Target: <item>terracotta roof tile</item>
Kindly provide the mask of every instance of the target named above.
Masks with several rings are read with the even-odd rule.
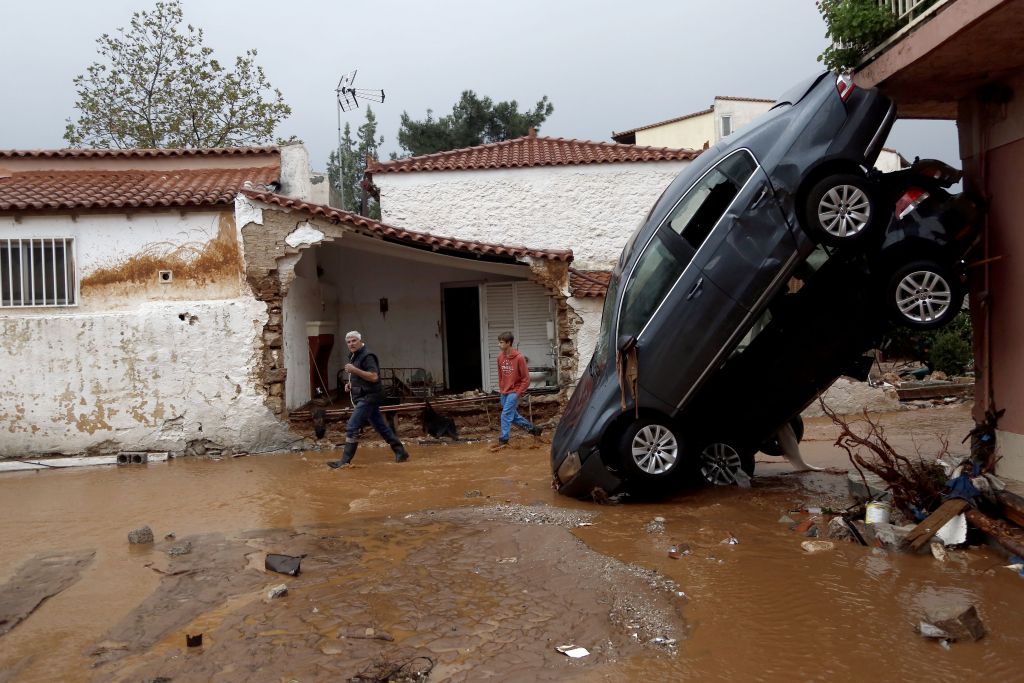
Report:
[[[583,271],[570,268],[570,291],[572,296],[577,298],[594,297],[604,297],[607,293],[608,284],[612,273],[608,271],[587,270]]]
[[[501,245],[446,237],[394,227],[354,213],[323,205],[309,203],[274,193],[249,190],[243,190],[242,194],[257,201],[307,213],[312,216],[318,216],[336,223],[344,223],[361,229],[367,234],[388,240],[443,252],[452,252],[505,260],[518,260],[525,257],[548,260],[570,262],[573,257],[571,250],[541,250],[512,245]]]
[[[32,171],[8,173],[0,172],[0,212],[158,207],[187,207],[231,204],[238,191],[248,183],[262,187],[279,179],[279,166],[258,168],[203,169],[163,171],[98,171]]]
[[[32,150],[0,150],[0,158],[43,158],[54,159],[77,158],[141,158],[176,157],[236,156],[275,153],[280,151],[276,146],[258,147],[195,148],[177,149],[87,149],[75,148]]]
[[[718,100],[749,102],[772,103],[773,105],[776,101],[775,99],[755,98],[750,97],[728,96],[724,96],[718,95],[713,99]]]
[[[368,173],[493,169],[631,162],[690,160],[698,155],[698,151],[666,148],[642,147],[612,143],[548,137],[527,136],[501,142],[386,162],[375,162],[368,167]]]

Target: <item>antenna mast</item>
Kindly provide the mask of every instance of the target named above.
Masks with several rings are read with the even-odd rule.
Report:
[[[369,101],[383,103],[385,99],[385,94],[383,90],[363,89],[354,89],[354,80],[358,70],[354,70],[340,77],[336,91],[338,127],[338,148],[339,182],[343,210],[345,210],[346,191],[345,186],[345,170],[342,152],[342,136],[341,113],[346,112],[359,107],[358,99],[364,99]]]

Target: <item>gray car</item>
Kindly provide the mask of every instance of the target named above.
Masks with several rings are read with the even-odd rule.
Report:
[[[596,486],[609,493],[628,485],[637,490],[673,479],[690,453],[684,418],[691,400],[754,326],[776,294],[819,244],[851,253],[879,238],[892,214],[868,174],[895,119],[894,103],[876,91],[856,89],[848,77],[824,72],[787,92],[755,123],[704,152],[671,183],[627,243],[610,280],[596,351],[565,411],[552,443],[552,465],[557,488],[569,496],[588,496]]]

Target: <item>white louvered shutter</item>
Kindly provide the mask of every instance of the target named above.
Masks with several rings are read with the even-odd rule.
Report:
[[[514,282],[481,285],[481,298],[484,317],[482,328],[484,335],[485,391],[499,390],[496,364],[498,352],[497,336],[505,331],[511,331],[515,337],[515,347],[525,356],[529,367],[551,367],[555,364],[551,354],[551,343],[547,336],[548,323],[553,321],[551,298],[541,286],[531,282]]]

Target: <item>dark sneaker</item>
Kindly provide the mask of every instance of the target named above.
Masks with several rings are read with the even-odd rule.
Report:
[[[496,445],[491,446],[490,451],[494,452],[508,447],[509,443],[508,440],[503,440],[499,439]]]
[[[538,426],[534,426],[528,430],[530,434],[536,437],[540,436],[542,434],[543,428]]]
[[[340,468],[343,464],[341,460],[338,460],[334,461],[328,461],[327,464],[331,469],[336,469]]]
[[[410,456],[407,451],[403,448],[395,453],[395,462],[400,463],[408,461]]]

